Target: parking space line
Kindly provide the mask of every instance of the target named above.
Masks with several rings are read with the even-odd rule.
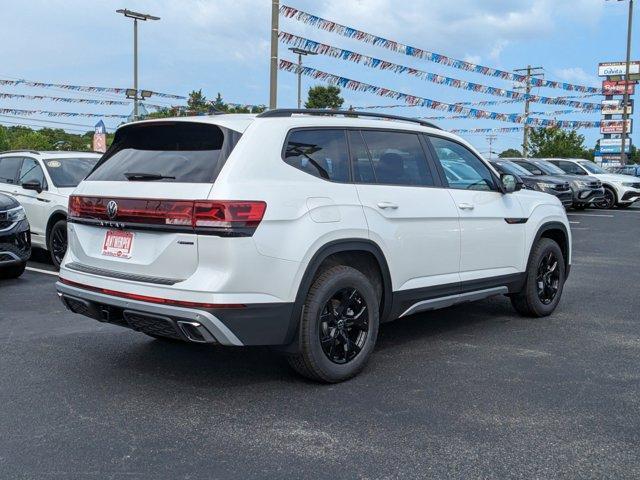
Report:
[[[58,272],[41,269],[36,268],[32,267],[26,267],[26,270],[31,271],[37,272],[38,273],[42,273],[55,276],[58,276]]]
[[[576,221],[569,221],[570,224],[579,224],[582,222]]]

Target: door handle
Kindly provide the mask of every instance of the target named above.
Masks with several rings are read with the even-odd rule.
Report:
[[[398,208],[398,205],[395,204],[390,202],[379,202],[378,204],[377,202],[377,207],[381,209],[394,209],[394,210]]]
[[[474,205],[467,203],[461,203],[457,206],[462,210],[472,210],[474,209]]]

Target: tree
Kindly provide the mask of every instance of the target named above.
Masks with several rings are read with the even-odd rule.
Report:
[[[345,101],[340,95],[341,89],[335,86],[316,86],[310,88],[308,92],[308,99],[305,105],[306,108],[313,109],[323,109],[327,108],[332,109],[339,109]]]
[[[203,94],[201,89],[197,91],[193,90],[189,95],[187,102],[187,108],[190,114],[204,114],[209,113],[211,106]]]
[[[518,150],[517,149],[509,148],[500,153],[499,156],[501,158],[513,158],[522,157],[522,153]]]
[[[529,141],[531,156],[541,158],[579,158],[585,156],[584,140],[584,136],[579,134],[574,130],[564,130],[558,127],[532,129]]]
[[[7,129],[4,127],[0,125],[0,152],[3,151],[8,150],[10,149],[8,135],[6,131]]]

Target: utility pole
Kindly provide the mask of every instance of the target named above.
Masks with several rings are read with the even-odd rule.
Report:
[[[124,15],[125,17],[132,18],[134,22],[134,52],[133,63],[134,79],[133,92],[130,92],[134,102],[134,112],[133,110],[134,121],[139,119],[139,102],[140,98],[138,88],[138,20],[144,21],[151,20],[160,20],[160,18],[152,15],[136,12],[126,9],[118,9],[116,12]]]
[[[270,70],[270,93],[269,108],[274,110],[277,106],[277,85],[278,63],[278,45],[279,23],[279,0],[272,0],[271,32],[271,47]]]
[[[526,72],[525,98],[524,115],[525,120],[523,138],[523,143],[522,147],[523,151],[523,157],[528,158],[529,127],[528,123],[530,107],[531,81],[532,77],[545,75],[538,70],[543,70],[543,67],[532,67],[529,64],[526,68],[513,70],[516,72]]]
[[[298,55],[297,76],[297,108],[301,110],[302,102],[302,95],[301,91],[302,85],[302,56],[311,55],[318,55],[315,52],[295,47],[291,47],[289,50]]]
[[[632,29],[633,7],[633,0],[629,0],[628,26],[627,35],[626,58],[626,64],[624,90],[625,89],[622,108],[623,108],[621,143],[621,164],[624,166],[627,162],[627,155],[625,150],[627,133],[627,124],[629,117],[627,109],[629,104],[629,93],[628,89],[629,87],[630,67],[631,49]]]
[[[489,144],[489,160],[492,160],[493,148],[492,150],[493,142],[497,139],[497,135],[493,134],[491,134],[486,137],[486,138]]]

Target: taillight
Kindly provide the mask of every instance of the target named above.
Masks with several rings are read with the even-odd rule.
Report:
[[[262,219],[266,210],[266,203],[262,201],[233,201],[142,199],[90,197],[71,195],[69,201],[69,220],[91,223],[98,222],[111,222],[134,228],[138,226],[156,227],[165,226],[173,230],[184,230],[228,236],[251,236]]]

